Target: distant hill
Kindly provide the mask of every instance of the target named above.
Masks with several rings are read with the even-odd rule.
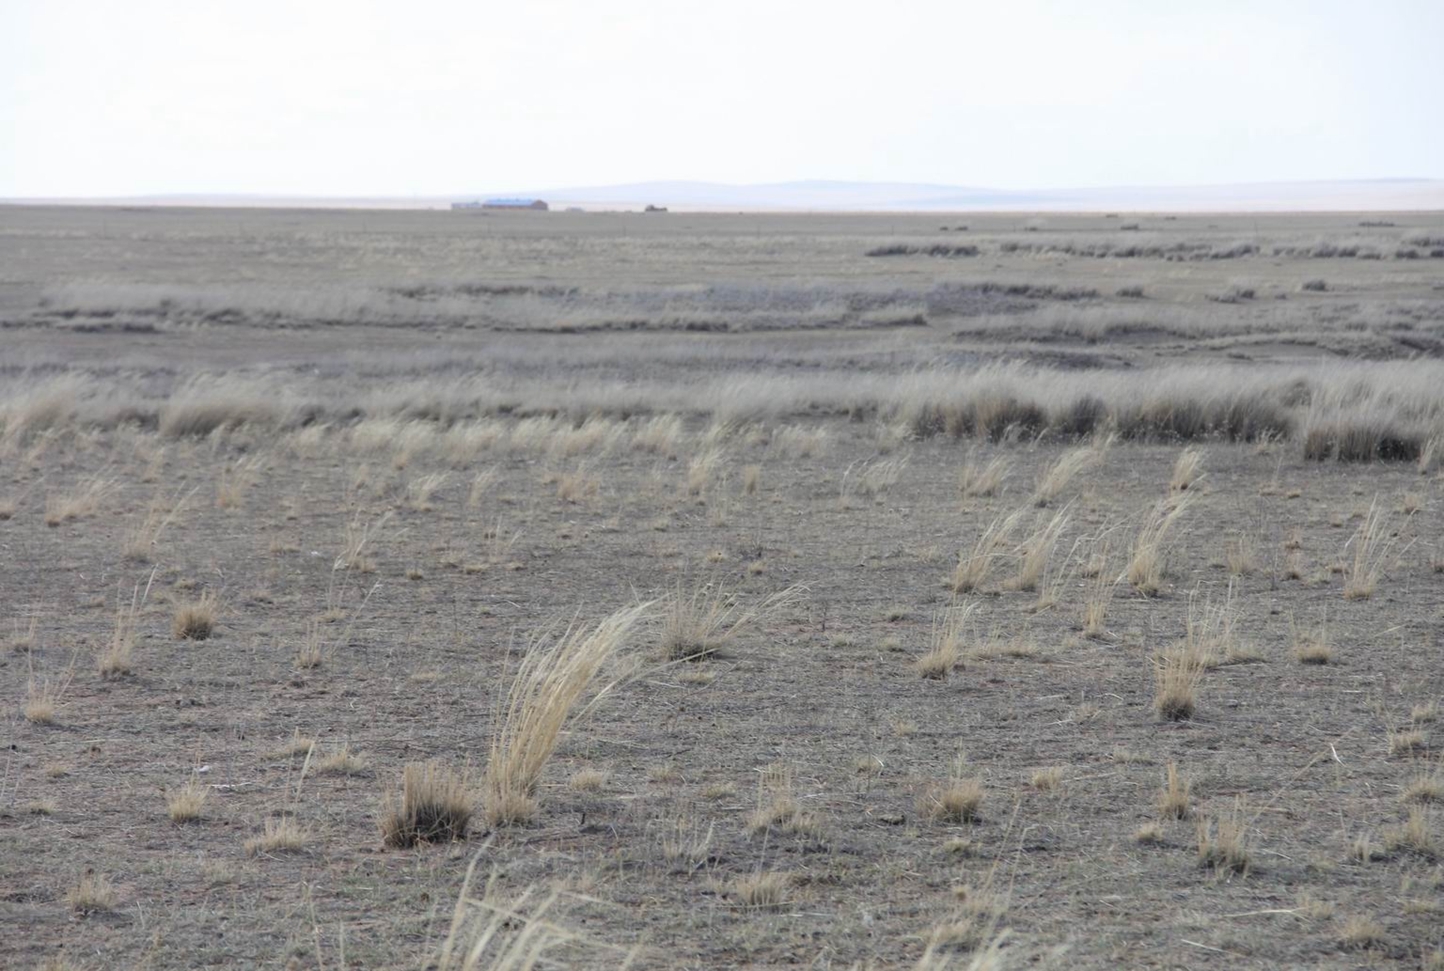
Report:
[[[427,196],[323,197],[223,194],[155,195],[143,197],[4,199],[0,203],[43,204],[422,209],[447,208],[451,202],[499,196],[541,197],[555,208],[575,206],[591,209],[641,209],[648,205],[691,211],[932,211],[1120,211],[1381,211],[1444,210],[1444,179],[1381,179],[1375,180],[1258,183],[1231,185],[1008,190],[920,183],[884,183],[817,180],[745,185],[687,181],[662,181],[592,187],[515,189]]]

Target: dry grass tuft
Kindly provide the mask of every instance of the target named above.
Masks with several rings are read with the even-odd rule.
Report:
[[[929,816],[937,821],[947,823],[967,823],[977,821],[980,817],[980,809],[985,797],[985,789],[980,779],[966,775],[964,761],[960,758],[955,761],[949,780],[941,786],[928,793],[924,800],[924,808]]]
[[[102,874],[91,872],[84,875],[77,885],[66,893],[66,901],[69,907],[78,913],[83,914],[108,912],[114,910],[118,903],[118,895],[112,881]]]
[[[1040,524],[1022,543],[1019,570],[1011,585],[1015,589],[1026,591],[1036,590],[1044,576],[1050,559],[1062,533],[1070,521],[1069,509],[1065,507]]]
[[[1012,534],[1021,520],[1022,512],[1016,511],[1006,516],[999,516],[992,521],[975,543],[971,551],[963,551],[947,584],[954,593],[963,593],[976,591],[985,583],[991,572],[994,564],[1003,553]]]
[[[708,584],[698,580],[689,593],[679,579],[676,589],[665,601],[662,607],[661,651],[666,660],[703,660],[714,655],[746,628],[794,601],[801,592],[800,587],[791,587],[751,605],[745,604],[741,597],[721,584]]]
[[[1103,638],[1107,635],[1106,620],[1108,610],[1121,577],[1112,577],[1108,568],[1108,547],[1106,538],[1101,538],[1087,571],[1090,575],[1086,590],[1083,608],[1082,629],[1084,636],[1095,639]]]
[[[1388,535],[1388,514],[1375,497],[1348,544],[1353,546],[1353,558],[1348,567],[1344,590],[1344,598],[1352,600],[1370,599],[1376,591],[1378,584],[1396,544],[1395,538]]]
[[[1297,662],[1306,665],[1326,665],[1332,663],[1334,656],[1333,648],[1330,642],[1326,617],[1316,629],[1306,629],[1297,625],[1291,616],[1290,622],[1291,636],[1291,653]]]
[[[22,713],[28,722],[38,725],[51,725],[55,723],[56,713],[63,697],[74,675],[74,663],[58,680],[47,677],[38,681],[32,672],[28,678],[26,696],[22,709]]]
[[[222,469],[217,482],[216,493],[216,505],[222,509],[232,510],[239,509],[244,503],[246,493],[259,481],[265,462],[265,456],[256,455],[247,458],[243,458]]]
[[[244,846],[245,853],[249,856],[271,853],[287,853],[298,852],[303,849],[307,841],[307,835],[292,815],[276,818],[268,818],[264,823],[262,835],[246,840]]]
[[[1340,932],[1339,941],[1342,946],[1348,949],[1368,949],[1381,945],[1385,939],[1385,930],[1381,924],[1370,918],[1355,915],[1347,919]]]
[[[1403,800],[1410,802],[1436,804],[1444,802],[1444,771],[1436,767],[1431,770],[1426,768],[1409,783],[1403,794]]]
[[[1193,658],[1195,664],[1202,670],[1210,670],[1225,663],[1249,656],[1241,650],[1235,630],[1238,616],[1235,584],[1231,579],[1222,603],[1214,604],[1211,595],[1206,595],[1202,601],[1198,599],[1196,590],[1190,596],[1187,608],[1185,638],[1181,650]]]
[[[581,463],[571,471],[559,474],[556,478],[556,493],[558,498],[566,503],[577,504],[598,496],[600,483],[597,477],[591,474],[585,463]]]
[[[208,639],[214,631],[218,616],[217,597],[213,591],[207,591],[197,600],[181,605],[176,609],[172,622],[172,632],[177,639],[195,641]]]
[[[677,457],[683,432],[683,423],[680,416],[668,414],[656,416],[640,423],[632,435],[631,446],[634,450],[670,458]]]
[[[1180,493],[1188,490],[1198,482],[1202,475],[1202,466],[1205,452],[1199,448],[1190,447],[1184,449],[1179,455],[1174,465],[1169,487],[1170,493]]]
[[[1011,467],[1011,461],[999,454],[980,467],[970,462],[964,465],[959,477],[959,491],[965,498],[991,497],[999,494]]]
[[[781,908],[786,901],[787,893],[791,880],[788,874],[774,871],[760,872],[736,878],[731,885],[731,895],[741,906],[754,910],[773,910]]]
[[[1168,549],[1167,542],[1173,527],[1188,507],[1193,494],[1186,493],[1177,499],[1160,501],[1144,521],[1135,539],[1127,573],[1128,581],[1144,596],[1154,596],[1161,592],[1166,571]]]
[[[1433,815],[1425,805],[1415,805],[1410,807],[1405,821],[1401,826],[1387,828],[1384,832],[1384,847],[1390,853],[1411,853],[1431,861],[1438,859],[1441,854],[1440,844],[1434,833]]]
[[[383,842],[388,846],[400,848],[423,843],[465,840],[475,807],[475,800],[463,773],[434,761],[422,763],[410,763],[403,768],[402,791],[399,803],[389,796],[380,823]]]
[[[433,472],[413,478],[408,482],[405,495],[405,505],[412,510],[418,512],[431,512],[434,508],[432,501],[435,494],[445,483],[449,477],[448,472]]]
[[[529,820],[535,811],[534,795],[543,769],[554,752],[563,728],[568,724],[585,694],[593,693],[593,705],[617,683],[616,679],[594,690],[595,683],[603,668],[613,661],[636,624],[647,614],[649,604],[620,609],[590,628],[574,622],[557,637],[539,636],[529,647],[498,714],[490,745],[490,756],[483,783],[486,819],[494,826],[519,824]]]
[[[827,430],[821,427],[809,429],[794,425],[778,427],[771,435],[770,449],[790,458],[816,458],[825,454],[829,444],[829,438]]]
[[[193,775],[183,786],[166,794],[167,810],[169,818],[176,823],[186,823],[198,821],[201,817],[205,803],[209,794],[209,788]]]
[[[1056,791],[1062,784],[1066,771],[1064,767],[1057,766],[1035,770],[1030,777],[1030,783],[1033,788],[1042,792]]]
[[[1158,797],[1158,808],[1160,816],[1166,819],[1185,819],[1190,815],[1191,809],[1190,801],[1191,781],[1179,773],[1176,763],[1170,761],[1166,768],[1166,782]]]
[[[964,625],[976,608],[975,603],[961,606],[953,605],[934,617],[929,650],[913,664],[921,678],[936,680],[946,679],[961,662],[961,645]]]
[[[148,596],[155,575],[153,571],[143,592],[138,584],[134,589],[130,606],[118,608],[110,637],[96,654],[97,672],[102,679],[120,678],[131,674],[134,648],[138,635],[140,611]]]
[[[188,492],[171,500],[158,496],[151,504],[144,519],[126,532],[122,542],[122,553],[127,560],[140,563],[150,562],[165,530],[175,522],[196,490],[193,488]]]
[[[691,459],[688,465],[686,480],[686,494],[690,496],[700,496],[707,488],[717,467],[723,463],[724,453],[720,448],[706,448]]]
[[[1249,536],[1241,532],[1227,538],[1225,549],[1225,561],[1229,574],[1236,577],[1252,575],[1258,571],[1259,567],[1255,544]]]
[[[569,787],[575,791],[592,793],[601,791],[607,784],[610,779],[610,774],[605,771],[594,769],[585,769],[574,774],[569,781]]]
[[[1073,448],[1066,452],[1047,468],[1039,480],[1032,497],[1032,502],[1035,506],[1044,507],[1055,501],[1076,476],[1102,462],[1105,454],[1105,448],[1089,445]]]
[[[314,763],[316,774],[355,776],[363,774],[368,771],[368,766],[363,758],[351,751],[348,745],[343,744],[338,748],[320,757]]]
[[[685,814],[672,820],[661,836],[661,848],[663,857],[670,863],[681,866],[688,871],[694,871],[707,863],[711,855],[711,848],[716,824],[710,823],[703,827],[701,822]]]
[[[792,769],[784,763],[775,763],[767,766],[759,773],[756,809],[748,816],[747,825],[751,833],[762,833],[774,830],[795,835],[816,836],[822,828],[816,818],[804,812],[794,796]]]
[[[95,513],[98,509],[101,501],[116,486],[113,480],[97,475],[81,481],[71,491],[47,498],[43,520],[48,527],[57,527],[67,522]]]
[[[1394,732],[1389,737],[1388,751],[1390,755],[1410,755],[1424,750],[1427,746],[1427,735],[1421,730],[1411,728]]]
[[[1133,837],[1136,842],[1147,845],[1154,845],[1162,843],[1165,838],[1165,831],[1159,823],[1150,821],[1140,825],[1134,832]]]
[[[1161,718],[1171,721],[1187,720],[1194,715],[1197,698],[1197,692],[1205,670],[1198,655],[1186,646],[1159,653],[1153,663],[1155,681],[1154,710]]]
[[[495,874],[480,894],[471,892],[477,860],[472,860],[461,887],[446,936],[424,966],[435,971],[540,971],[544,968],[582,966],[630,966],[635,956],[616,947],[610,961],[582,960],[581,950],[603,950],[607,947],[586,939],[550,920],[548,914],[561,897],[555,891],[538,900],[534,887],[517,892],[502,892]]]
[[[932,963],[919,967],[943,968],[947,964],[937,960],[937,955],[957,951],[978,952],[968,968],[983,969],[997,967],[991,962],[979,963],[990,949],[988,942],[998,940],[997,928],[1008,910],[1008,902],[986,885],[980,888],[957,886],[952,892],[958,907],[948,919],[934,926],[929,933],[925,960],[932,956]]]
[[[907,455],[897,457],[855,462],[844,470],[840,487],[840,501],[845,506],[852,497],[875,498],[885,493],[901,479],[910,460]]]
[[[1226,871],[1246,875],[1251,865],[1251,857],[1247,839],[1248,822],[1245,817],[1243,804],[1240,798],[1235,803],[1232,811],[1216,818],[1200,817],[1197,827],[1197,856],[1200,865],[1222,872]]]

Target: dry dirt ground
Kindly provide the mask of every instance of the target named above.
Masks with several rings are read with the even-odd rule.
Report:
[[[1359,217],[1186,217],[1144,228],[1204,241],[1386,238],[1388,258],[985,257],[986,269],[942,257],[862,257],[864,249],[946,233],[948,243],[1120,232],[1094,217],[746,217],[561,215],[467,223],[462,215],[0,210],[0,358],[11,401],[0,464],[0,700],[0,966],[426,968],[446,931],[469,864],[494,905],[559,894],[546,916],[575,936],[547,966],[656,968],[916,966],[927,952],[966,968],[991,938],[990,968],[1444,968],[1444,780],[1435,751],[1444,692],[1442,481],[1425,462],[1311,462],[1292,440],[1153,442],[922,438],[868,416],[779,414],[728,426],[692,413],[648,439],[647,416],[386,420],[328,411],[322,422],[165,433],[150,419],[38,421],[24,398],[49,377],[102,381],[158,402],[194,373],[234,371],[375,393],[361,363],[415,353],[539,369],[559,387],[591,368],[628,382],[672,373],[636,350],[658,335],[550,331],[549,286],[581,289],[590,325],[618,291],[641,329],[706,348],[676,368],[901,370],[949,353],[1116,370],[1181,359],[1292,362],[1351,355],[1431,361],[1443,260],[1392,254],[1433,217],[1387,216],[1398,228],[1358,229]],[[385,847],[377,823],[406,763],[436,760],[480,776],[503,694],[527,644],[577,617],[590,622],[640,599],[656,605],[622,650],[630,676],[571,725],[545,772],[531,823],[490,829],[479,814],[468,841],[403,849]],[[769,292],[894,292],[924,319],[878,332],[863,303],[837,314],[765,301],[735,311],[764,330],[693,333],[685,325],[733,311],[635,295],[760,279]],[[527,305],[454,306],[442,321],[393,307],[354,326],[297,294],[417,280],[519,282],[538,290]],[[985,278],[1099,290],[1086,332],[1057,327],[1046,306],[990,307],[982,330],[926,301],[941,286]],[[666,662],[660,648],[667,599],[701,590],[747,606],[789,592],[703,661]],[[1167,720],[1155,711],[1155,663],[1189,640],[1208,654],[1191,719]],[[1180,510],[1160,544],[1167,570],[1147,597],[1126,576],[1139,535],[1161,502]],[[1138,284],[1166,305],[1159,330],[1108,330],[1118,287]],[[991,524],[1020,513],[976,589],[954,593],[951,577]],[[1017,589],[1028,537],[1062,514],[1039,590]],[[959,663],[935,680],[916,667],[949,617],[961,617]],[[213,597],[218,622],[207,640],[175,636],[177,609]],[[1050,465],[1073,453],[1090,462],[1043,508],[1032,500]],[[1212,298],[1251,288],[1287,294],[1287,321]],[[134,651],[125,674],[97,668],[134,603]],[[166,800],[190,782],[207,792],[198,820],[173,823]],[[966,495],[959,483],[998,458],[1005,473],[993,495]],[[1190,787],[1180,819],[1158,805],[1170,763]],[[947,789],[981,786],[973,819],[938,811]],[[283,819],[302,833],[290,850],[247,847]],[[770,905],[748,905],[746,882],[781,873]],[[1202,456],[1187,489],[1169,488],[1186,446]],[[87,904],[75,895],[87,875],[108,881],[113,898]],[[1233,860],[1200,860],[1200,836],[1223,843],[1238,840]],[[1311,639],[1332,649],[1327,664],[1301,664],[1296,650]],[[1212,334],[1237,314],[1252,322],[1221,343]],[[1100,626],[1084,631],[1087,604],[1107,607]],[[1344,596],[1375,573],[1370,597]],[[357,762],[322,765],[344,746]]]

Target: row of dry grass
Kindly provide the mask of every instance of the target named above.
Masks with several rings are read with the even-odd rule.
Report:
[[[1424,362],[1293,367],[1172,366],[1142,371],[1065,372],[1010,364],[962,371],[930,369],[888,376],[833,371],[704,379],[684,388],[660,378],[623,383],[592,378],[417,379],[371,382],[361,399],[354,390],[301,385],[279,374],[219,377],[200,374],[156,399],[123,382],[76,373],[59,378],[16,379],[0,406],[0,443],[15,448],[62,429],[136,424],[157,427],[168,437],[193,437],[242,426],[281,431],[329,424],[363,450],[382,444],[400,454],[438,447],[454,452],[458,461],[503,441],[514,447],[544,447],[564,455],[624,447],[666,454],[682,430],[671,421],[679,415],[702,415],[724,425],[780,419],[801,414],[845,414],[897,426],[912,437],[944,436],[1001,441],[1114,435],[1125,440],[1296,440],[1306,457],[1322,459],[1434,461],[1444,429],[1444,386],[1437,363]],[[241,490],[256,472],[242,461],[230,473]],[[507,415],[525,416],[521,422],[494,420]]]

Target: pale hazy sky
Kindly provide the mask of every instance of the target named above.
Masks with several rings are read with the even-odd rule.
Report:
[[[1444,176],[1444,0],[1251,2],[1147,0],[941,2],[553,0],[383,3],[309,0],[0,0],[0,197],[194,193],[405,195],[558,187],[663,179],[757,182],[809,179],[916,181],[1004,188]]]

